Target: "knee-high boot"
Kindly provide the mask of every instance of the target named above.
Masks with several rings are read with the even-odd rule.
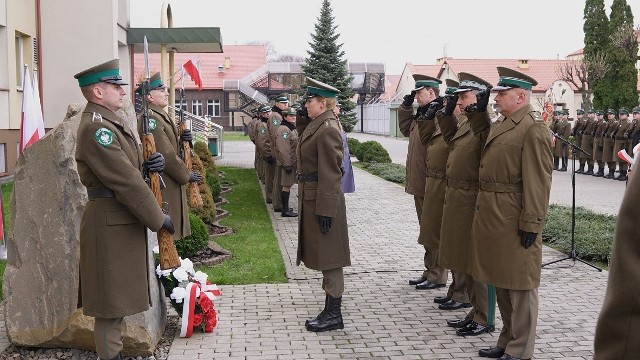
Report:
[[[319,314],[317,318],[305,324],[307,330],[315,332],[321,332],[340,329],[344,328],[343,320],[341,312],[341,297],[337,298],[334,298],[327,294],[327,309]]]
[[[282,217],[297,217],[298,215],[297,213],[292,210],[289,206],[290,191],[282,191],[281,194],[282,205],[281,214]]]

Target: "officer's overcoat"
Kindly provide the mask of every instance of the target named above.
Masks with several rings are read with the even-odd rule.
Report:
[[[599,119],[601,120],[597,120],[594,131],[593,144],[593,161],[603,161],[603,134],[609,124],[603,119]]]
[[[346,213],[345,199],[341,189],[341,180],[342,174],[340,169],[343,155],[343,147],[339,123],[330,109],[311,121],[300,138],[297,153],[297,172],[303,176],[310,176],[317,173],[318,181],[299,181],[298,188],[298,245],[297,264],[303,261],[306,267],[316,270],[328,270],[351,265]],[[327,234],[321,234],[318,215],[332,217],[332,226]]]
[[[149,131],[154,137],[156,147],[156,151],[161,153],[165,160],[165,168],[161,175],[166,187],[162,191],[162,197],[163,203],[167,203],[169,212],[176,231],[173,235],[173,239],[177,240],[190,235],[191,231],[188,214],[186,191],[186,185],[189,179],[190,173],[182,159],[178,156],[179,136],[178,129],[165,111],[160,107],[150,104],[149,107]],[[138,117],[138,131],[142,137],[141,117]]]
[[[596,119],[587,118],[584,126],[582,129],[583,134],[582,135],[582,139],[580,144],[577,144],[588,153],[588,155],[582,152],[579,153],[579,158],[584,159],[593,159],[593,151],[594,143],[592,134],[595,130],[597,123]]]
[[[295,175],[297,162],[296,155],[296,149],[299,141],[298,134],[296,129],[289,129],[283,122],[279,127],[276,134],[276,156],[278,163],[282,165],[281,184],[283,186],[291,186],[296,182]],[[290,168],[291,170],[288,174],[284,168]]]
[[[619,120],[614,120],[609,122],[607,127],[603,136],[603,141],[602,139],[603,147],[602,158],[604,162],[611,162],[618,161],[614,157],[614,145],[615,141],[612,137],[618,129],[619,124]]]
[[[80,226],[80,248],[81,304],[85,315],[103,318],[121,317],[147,310],[149,306],[148,255],[146,227],[156,232],[162,225],[164,216],[151,191],[141,176],[140,169],[143,161],[142,148],[131,129],[116,114],[97,104],[89,103],[84,110],[77,133],[77,144],[75,156],[80,180],[86,188],[110,189],[116,196],[91,199],[87,202]]]
[[[612,161],[616,161],[619,162],[624,161],[617,156],[618,152],[624,149],[626,150],[628,146],[629,138],[629,134],[632,126],[631,122],[627,119],[619,122],[619,126],[614,134],[615,140],[614,144],[613,157]]]
[[[552,165],[551,146],[551,134],[545,123],[535,118],[535,112],[532,106],[528,104],[517,110],[509,117],[500,116],[496,122],[490,125],[490,121],[471,119],[471,125],[475,134],[479,134],[491,125],[490,132],[482,152],[479,174],[480,186],[472,228],[473,234],[470,248],[469,273],[480,283],[492,284],[499,288],[519,290],[530,290],[538,287],[540,282],[542,251],[541,235],[548,204],[551,182]],[[521,238],[518,229],[539,234],[533,245],[527,249],[521,246]]]
[[[421,141],[416,119],[413,113],[413,108],[402,105],[398,109],[398,118],[400,130],[404,136],[409,138],[406,166],[406,184],[405,191],[409,194],[420,197],[425,197],[426,165],[425,161],[426,151],[425,146]]]

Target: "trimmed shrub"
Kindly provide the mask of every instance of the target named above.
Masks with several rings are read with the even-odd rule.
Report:
[[[217,176],[217,171],[212,155],[207,146],[204,142],[196,142],[194,145],[194,150],[195,154],[199,157],[203,164],[206,171],[211,173],[215,176]]]
[[[221,192],[221,188],[220,177],[207,172],[206,177],[206,182],[211,191],[214,201],[217,201],[219,199]]]
[[[360,162],[363,162],[363,158],[364,152],[373,144],[378,142],[375,141],[366,141],[361,143],[356,147],[355,151],[351,151],[356,157]]]
[[[388,181],[401,184],[406,184],[406,168],[404,165],[391,163],[363,163],[363,168],[367,171]]]
[[[362,156],[363,160],[362,161],[366,163],[392,163],[391,159],[387,151],[379,142],[374,142],[368,146],[366,150],[365,149]]]
[[[215,221],[216,212],[216,208],[212,193],[207,182],[202,182],[198,185],[203,202],[203,206],[199,208],[194,208],[190,203],[189,198],[188,200],[190,211],[194,214],[201,218],[205,223],[209,224],[213,224]],[[193,164],[194,170],[199,172],[202,174],[206,174],[208,175],[204,168],[203,164],[199,157],[195,156],[193,159]]]
[[[356,156],[357,150],[361,144],[360,141],[354,138],[349,138],[348,136],[347,141],[350,154],[348,155],[352,156]]]
[[[189,212],[189,220],[191,228],[191,235],[185,237],[174,242],[178,253],[181,258],[186,258],[194,256],[200,251],[206,248],[209,242],[209,236],[207,227],[203,221],[197,216]]]

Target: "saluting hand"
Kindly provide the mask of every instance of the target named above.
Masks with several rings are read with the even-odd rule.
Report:
[[[458,94],[454,94],[446,97],[447,101],[444,112],[445,117],[446,116],[452,116],[457,105],[458,99]]]

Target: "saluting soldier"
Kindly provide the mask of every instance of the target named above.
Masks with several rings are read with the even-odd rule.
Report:
[[[593,176],[598,177],[603,177],[604,175],[605,162],[603,160],[603,136],[608,124],[607,120],[604,117],[604,110],[597,110],[596,113],[597,118],[597,122],[593,134],[593,159],[598,165],[598,171],[593,174]]]
[[[282,111],[288,107],[289,101],[287,94],[281,94],[276,97],[274,106],[271,109],[271,117],[268,126],[269,135],[272,148],[272,152],[275,157],[276,149],[275,150],[276,143],[276,133],[283,119],[283,115]],[[282,199],[280,182],[280,178],[282,170],[282,164],[279,163],[276,157],[272,176],[273,178],[273,185],[271,189],[272,193],[271,197],[273,202],[272,204],[275,212],[282,212]]]
[[[281,173],[280,177],[281,195],[281,203],[282,201],[281,214],[282,217],[296,217],[299,215],[289,207],[290,189],[296,181],[295,177],[296,171],[296,149],[298,142],[298,135],[295,124],[296,122],[296,110],[292,108],[288,108],[282,111],[284,117],[278,128],[276,135],[276,157],[281,166],[279,166]]]
[[[602,157],[608,168],[608,174],[603,177],[610,179],[614,178],[616,163],[614,160],[614,137],[618,127],[619,123],[616,119],[616,110],[612,109],[608,109],[607,112],[608,123],[606,128],[603,134],[603,150]]]
[[[615,133],[613,133],[614,141],[614,147],[613,156],[619,167],[619,175],[613,179],[623,181],[627,181],[627,162],[619,158],[618,152],[624,149],[625,150],[628,148],[629,138],[632,125],[628,118],[629,113],[627,108],[621,108],[618,113],[619,117],[619,122],[618,127]]]
[[[637,330],[640,325],[640,309],[638,305],[638,284],[640,280],[640,243],[637,238],[640,231],[640,213],[637,208],[640,195],[640,177],[634,167],[618,214],[610,264],[606,293],[595,331],[594,350],[594,360],[636,359],[640,351],[640,343],[637,336]]]
[[[587,116],[584,127],[582,131],[582,140],[579,146],[589,154],[582,153],[581,151],[579,155],[580,159],[580,169],[583,170],[584,168],[585,161],[587,165],[587,172],[582,171],[583,174],[588,175],[593,175],[594,171],[593,150],[593,133],[597,124],[597,120],[595,118],[595,110],[590,108],[587,112]]]
[[[538,82],[524,73],[498,66],[499,82],[494,89],[497,93],[495,100],[500,117],[493,123],[487,118],[470,118],[471,127],[475,134],[480,134],[490,126],[490,131],[482,152],[479,175],[480,185],[472,227],[473,234],[470,247],[470,274],[481,283],[492,284],[496,287],[497,300],[503,321],[503,327],[496,346],[478,351],[480,356],[505,359],[530,359],[534,351],[538,310],[538,291],[541,273],[542,245],[541,235],[548,204],[551,185],[552,161],[549,129],[530,104],[531,90]]]
[[[430,199],[430,202],[440,202],[440,215],[436,218],[430,217],[430,211],[425,212],[425,206],[424,197],[427,196],[426,179],[429,175],[429,171],[425,167],[425,161],[429,156],[426,147],[436,129],[434,109],[431,119],[423,124],[419,119],[424,116],[429,104],[438,97],[439,93],[440,80],[426,75],[414,74],[415,86],[411,94],[405,96],[405,101],[398,113],[398,119],[411,119],[410,127],[405,125],[405,136],[409,136],[409,152],[407,156],[407,183],[406,192],[413,194],[420,227],[420,234],[417,242],[424,247],[424,263],[425,269],[420,277],[409,281],[409,285],[414,285],[419,290],[426,290],[444,287],[447,281],[447,271],[438,265],[438,244],[440,236],[439,223],[442,219],[442,202],[444,198],[444,190],[441,196],[442,200]],[[438,230],[437,239],[426,235],[426,229],[422,229],[427,223],[422,221],[423,217],[435,226],[437,222]],[[414,116],[412,108],[407,105],[415,99],[418,104],[418,110]],[[446,164],[446,156],[442,162]],[[418,188],[422,184],[422,191]],[[434,209],[438,206],[434,205]]]
[[[116,59],[75,74],[83,95],[88,102],[83,112],[77,132],[75,157],[80,180],[87,189],[88,199],[80,226],[80,252],[81,304],[84,315],[95,318],[94,335],[96,351],[101,359],[121,360],[123,346],[121,333],[123,317],[148,310],[150,304],[147,227],[153,231],[164,228],[173,233],[173,225],[169,216],[163,213],[140,171],[162,172],[164,165],[162,154],[155,152],[143,163],[142,145],[132,129],[115,112],[122,108],[125,91],[121,86],[126,84],[119,74],[119,61]]]
[[[272,151],[270,135],[269,136],[268,128],[271,116],[271,107],[267,105],[263,105],[258,109],[258,113],[260,120],[256,127],[256,144],[259,150],[262,161],[262,166],[264,170],[265,186],[265,200],[267,204],[272,204],[272,192],[269,188],[275,186],[273,185],[275,166],[275,158]]]
[[[168,104],[168,90],[158,72],[151,76],[149,84],[149,92],[147,96],[149,113],[148,128],[155,140],[156,150],[162,154],[165,160],[165,168],[162,177],[165,187],[162,191],[162,200],[168,204],[168,210],[176,230],[172,237],[175,241],[192,234],[189,222],[186,189],[186,183],[191,182],[200,182],[203,178],[199,172],[187,169],[183,159],[185,154],[179,155],[181,147],[180,141],[192,142],[191,129],[180,134],[178,128],[164,109]],[[138,132],[142,136],[142,115],[138,115]],[[135,91],[140,94],[143,89],[139,88]]]
[[[344,290],[344,278],[343,267],[351,265],[345,199],[341,189],[343,146],[339,122],[332,111],[339,91],[332,86],[307,77],[307,93],[305,105],[310,121],[300,138],[297,153],[299,220],[297,265],[304,261],[305,267],[323,272],[322,287],[326,294],[324,310],[316,317],[306,321],[305,326],[308,331],[319,332],[344,328],[341,310],[342,297]]]
[[[461,72],[457,75],[460,80],[459,88],[455,91],[454,98],[460,113],[457,117],[459,121],[457,126],[449,110],[438,114],[438,121],[443,132],[445,140],[449,138],[448,133],[455,133],[447,142],[450,149],[446,169],[447,183],[442,223],[439,259],[441,265],[451,270],[453,277],[453,282],[463,287],[464,295],[473,307],[464,319],[447,320],[448,325],[457,328],[456,335],[473,336],[494,331],[495,297],[495,289],[477,281],[468,274],[468,250],[472,235],[472,224],[475,211],[475,203],[479,187],[479,175],[481,151],[489,132],[488,128],[482,133],[475,135],[471,129],[467,116],[488,116],[487,109],[490,89],[491,85],[485,80],[471,74]],[[462,301],[452,297],[453,301]]]
[[[585,114],[583,109],[576,109],[576,120],[572,130],[571,134],[574,138],[574,144],[580,147],[582,143],[583,134],[586,126],[586,120],[583,115]],[[585,169],[584,169],[586,161],[581,157],[579,157],[579,167],[575,172],[579,174],[584,173]]]

